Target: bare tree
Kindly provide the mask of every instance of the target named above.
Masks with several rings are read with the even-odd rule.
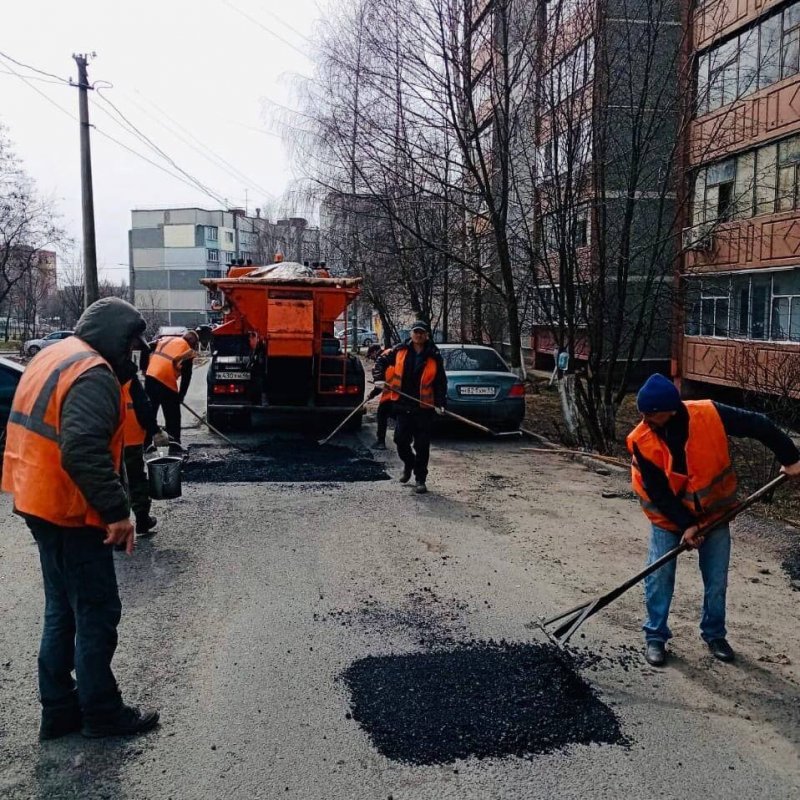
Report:
[[[41,252],[53,248],[66,240],[66,235],[56,222],[57,218],[52,201],[39,195],[32,180],[27,174],[13,151],[6,129],[0,123],[0,306],[9,316],[9,302],[16,292],[16,306],[22,305],[29,312],[33,294],[40,294],[41,281],[37,281],[37,272],[41,272]],[[28,302],[22,302],[25,285],[30,288]],[[41,298],[37,296],[36,303],[40,304]]]

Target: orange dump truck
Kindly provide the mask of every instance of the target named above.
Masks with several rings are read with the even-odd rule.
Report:
[[[363,366],[358,358],[344,350],[334,335],[334,323],[359,294],[361,279],[323,277],[299,264],[279,263],[265,267],[233,267],[225,278],[208,278],[200,280],[212,294],[212,307],[223,313],[223,323],[212,332],[212,358],[207,377],[207,409],[209,422],[216,426],[249,427],[253,410],[291,419],[314,415],[327,417],[326,424],[343,417],[363,402],[365,383]],[[361,415],[354,415],[352,427],[361,426]]]

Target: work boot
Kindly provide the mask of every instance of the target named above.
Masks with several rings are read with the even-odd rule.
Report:
[[[408,484],[411,478],[412,474],[412,468],[405,467],[401,476],[398,481],[403,484]]]
[[[428,492],[425,482],[417,481],[415,485],[414,490],[416,494],[424,494]]]
[[[659,667],[664,666],[667,654],[666,653],[665,643],[660,641],[649,641],[646,643],[645,656],[646,661],[652,666]]]
[[[735,653],[725,638],[719,638],[707,642],[709,649],[714,657],[724,662],[732,662],[735,658]]]
[[[141,538],[148,538],[153,536],[157,532],[153,529],[157,526],[157,518],[149,515],[136,516],[136,534]]]
[[[82,735],[87,738],[98,738],[114,736],[128,736],[141,734],[155,727],[159,720],[159,712],[155,710],[141,710],[135,707],[123,705],[115,715],[85,721],[81,729]]]
[[[61,737],[80,730],[82,723],[80,709],[76,706],[69,709],[43,709],[39,733],[40,742]]]

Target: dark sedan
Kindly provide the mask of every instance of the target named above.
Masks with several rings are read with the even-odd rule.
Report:
[[[442,355],[447,376],[447,409],[497,430],[512,430],[518,428],[525,416],[525,386],[493,348],[479,345],[441,344],[439,348]]]

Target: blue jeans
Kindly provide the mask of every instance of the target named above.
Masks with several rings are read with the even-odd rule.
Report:
[[[704,585],[703,613],[700,625],[701,636],[706,642],[725,637],[726,595],[731,543],[729,526],[725,525],[715,529],[698,549],[699,563]],[[647,618],[643,626],[646,640],[665,642],[673,636],[668,626],[668,617],[674,589],[677,559],[664,565],[646,578],[644,587]],[[680,543],[680,535],[653,525],[651,535],[648,561],[649,565]]]
[[[96,528],[63,528],[36,518],[26,518],[27,523],[38,545],[45,595],[45,614],[38,661],[39,687],[43,713],[53,715],[74,713],[79,706],[84,718],[110,716],[120,709],[122,700],[110,665],[117,645],[117,627],[122,612],[115,573],[112,546],[102,544],[105,532]],[[76,681],[71,676],[74,669]]]

